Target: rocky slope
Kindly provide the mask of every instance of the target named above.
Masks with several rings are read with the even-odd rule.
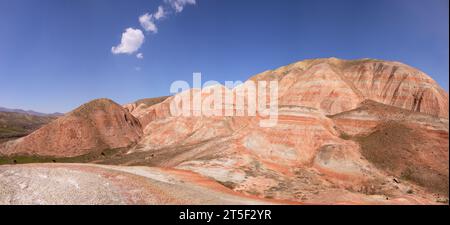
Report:
[[[171,97],[167,96],[164,96],[166,97],[152,98],[142,99],[132,103],[127,104],[123,106],[126,109],[134,116],[139,119],[139,120],[144,128],[150,121],[154,120],[158,117],[157,113],[158,111],[161,115],[161,112],[163,112],[165,116],[169,114],[169,109],[167,105],[159,104],[163,102],[169,98]],[[161,110],[161,106],[167,106],[166,110]]]
[[[168,166],[193,171],[214,179],[237,191],[262,197],[292,200],[301,199],[306,202],[352,200],[354,194],[363,194],[368,202],[372,198],[413,198],[420,196],[433,202],[447,198],[448,174],[448,94],[428,76],[417,70],[401,63],[367,59],[351,61],[330,58],[304,61],[254,76],[250,80],[279,80],[279,116],[276,127],[264,128],[259,127],[260,117],[224,117],[220,116],[198,117],[173,117],[167,112],[174,96],[161,103],[148,108],[148,113],[140,112],[139,118],[145,118],[144,135],[140,143],[115,162],[134,165]],[[394,166],[380,166],[379,161],[392,156]],[[192,95],[200,90],[192,90],[178,95]],[[394,130],[398,126],[406,126],[407,132]],[[378,135],[386,131],[390,135],[387,140]],[[201,95],[205,97],[212,94],[201,89]]]
[[[424,73],[407,65],[397,62],[370,59],[352,60],[343,60],[335,58],[326,58],[301,61],[293,64],[259,74],[250,79],[255,80],[270,80],[277,79],[280,83],[280,105],[300,105],[313,107],[321,110],[327,114],[334,114],[355,108],[361,102],[368,99],[389,105],[395,106],[414,111],[423,112],[431,115],[448,118],[448,93],[441,88],[433,79]]]
[[[44,135],[32,134],[22,140],[8,143],[0,152],[15,153],[42,154],[36,146],[50,146],[58,142],[58,148],[43,153],[68,157],[89,152],[97,148],[130,147],[103,157],[92,159],[91,163],[110,164],[125,166],[146,166],[194,172],[215,182],[241,195],[280,201],[287,203],[340,204],[433,204],[448,203],[449,158],[448,127],[448,94],[425,73],[401,63],[367,59],[349,61],[332,58],[324,59],[306,60],[253,76],[250,80],[279,80],[279,92],[278,123],[272,127],[261,127],[259,123],[267,118],[260,116],[173,116],[170,112],[170,105],[179,97],[200,94],[205,102],[217,91],[227,90],[222,85],[198,90],[194,89],[166,98],[125,105],[125,109],[112,103],[100,110],[78,110],[86,113],[76,113],[77,123],[96,124],[84,127],[85,135],[73,142],[67,140],[70,135],[65,127],[70,127],[58,120],[48,126],[41,129]],[[249,82],[230,91],[237,93],[248,86]],[[55,135],[58,139],[46,139]]]
[[[360,203],[382,202],[390,205],[392,200],[406,203],[434,203],[447,199],[448,191],[448,120],[436,118],[422,113],[416,113],[404,123],[404,117],[389,117],[385,119],[390,123],[379,122],[360,133],[347,134],[345,130],[352,130],[343,120],[351,111],[334,116],[327,117],[317,110],[299,107],[291,107],[281,110],[277,126],[270,128],[259,128],[258,118],[207,118],[197,119],[180,117],[154,121],[147,126],[144,138],[136,147],[118,158],[104,161],[103,163],[173,167],[180,169],[193,171],[213,179],[236,191],[265,198],[299,201],[306,203],[326,203],[337,202]],[[395,130],[396,124],[406,124],[408,132]],[[362,107],[355,110],[367,115],[373,110]],[[388,108],[394,111],[406,111],[398,108],[381,104],[384,109]],[[386,124],[393,127],[383,128]]]
[[[355,141],[360,145],[362,155],[378,168],[394,176],[403,178],[426,188],[435,193],[446,195],[448,196],[449,181],[449,146],[448,135],[449,123],[447,119],[432,117],[426,114],[414,112],[394,107],[388,106],[372,101],[367,101],[362,103],[359,107],[353,110],[335,115],[331,117],[335,123],[337,128],[341,133],[341,137]]]
[[[27,136],[7,143],[0,147],[0,155],[26,155],[41,156],[64,157],[72,157],[87,154],[93,151],[99,151],[111,149],[127,147],[139,141],[142,134],[142,129],[139,121],[126,110],[119,105],[108,99],[98,99],[85,104]]]

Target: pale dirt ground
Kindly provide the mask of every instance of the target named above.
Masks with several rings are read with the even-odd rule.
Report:
[[[371,196],[347,192],[338,189],[320,193],[314,201],[301,202],[266,199],[233,191],[211,179],[189,171],[176,169],[152,167],[116,166],[89,164],[41,164],[7,165],[0,166],[0,204],[29,205],[39,204],[44,205],[63,205],[67,204],[84,205],[156,204],[161,205],[195,204],[206,205],[227,205],[296,204],[330,204],[330,200],[333,199],[334,204],[433,204],[418,198],[401,198],[386,200],[381,196],[375,195]]]
[[[272,204],[277,203],[260,199],[239,195],[210,180],[190,172],[146,167],[132,167],[110,166],[87,164],[29,164],[25,165],[10,165],[0,166],[0,204]]]

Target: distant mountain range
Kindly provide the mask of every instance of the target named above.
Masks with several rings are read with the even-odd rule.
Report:
[[[59,113],[59,112],[48,114],[34,111],[30,110],[15,109],[11,109],[3,107],[0,107],[0,112],[12,112],[24,114],[38,116],[56,116],[56,117],[64,115],[63,113]]]

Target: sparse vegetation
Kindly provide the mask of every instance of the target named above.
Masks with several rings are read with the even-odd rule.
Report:
[[[440,147],[435,145],[437,142],[432,142],[434,145],[427,143],[427,138],[424,133],[410,128],[402,123],[389,121],[377,127],[376,131],[366,136],[356,138],[360,145],[363,156],[377,167],[386,171],[395,176],[399,177],[404,180],[408,180],[426,188],[433,192],[448,195],[449,182],[448,171],[448,166],[446,171],[442,169],[430,167],[429,161],[437,161],[442,160],[443,155],[435,155],[431,153],[432,149]],[[415,149],[430,150],[430,153],[426,154],[426,158]],[[446,141],[443,137],[440,148],[445,147],[444,141]],[[448,140],[448,136],[445,138]]]
[[[352,136],[344,132],[341,132],[339,136],[341,139],[348,140],[352,139]]]
[[[234,183],[229,181],[222,181],[224,182],[217,180],[216,180],[217,182],[228,188],[232,190],[238,185]]]
[[[39,116],[19,113],[13,112],[0,112],[0,143],[9,140],[25,136],[44,125],[49,123],[57,118],[53,116]]]
[[[111,149],[99,151],[94,151],[88,154],[74,157],[62,158],[55,157],[35,156],[28,155],[6,156],[0,156],[0,165],[7,164],[17,164],[40,163],[51,163],[49,162],[58,163],[85,163],[94,162],[102,159],[106,157],[111,157],[116,154],[124,150],[122,147],[117,149]]]

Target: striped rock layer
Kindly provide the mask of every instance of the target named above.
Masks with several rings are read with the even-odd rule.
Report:
[[[356,60],[329,59],[306,60],[253,76],[244,84],[233,89],[218,86],[202,89],[192,89],[171,97],[128,104],[123,108],[111,103],[113,108],[105,110],[94,108],[86,111],[86,117],[64,117],[26,137],[0,147],[0,153],[56,154],[69,157],[88,153],[99,146],[118,147],[130,147],[111,156],[105,156],[91,161],[97,163],[136,166],[160,167],[193,172],[209,179],[241,195],[287,202],[322,204],[436,204],[448,202],[448,148],[448,94],[426,74],[402,63],[368,59]],[[276,126],[262,128],[259,123],[267,118],[263,116],[224,116],[220,114],[202,115],[195,116],[198,109],[191,107],[191,116],[174,116],[169,108],[179,97],[200,95],[203,103],[216,92],[225,91],[244,94],[244,109],[249,108],[249,97],[245,95],[250,81],[278,81],[278,114]],[[66,127],[79,127],[86,130],[79,134],[87,137],[71,139]],[[43,153],[40,146],[52,146]],[[237,105],[237,98],[229,104]],[[54,136],[59,140],[47,139]]]

